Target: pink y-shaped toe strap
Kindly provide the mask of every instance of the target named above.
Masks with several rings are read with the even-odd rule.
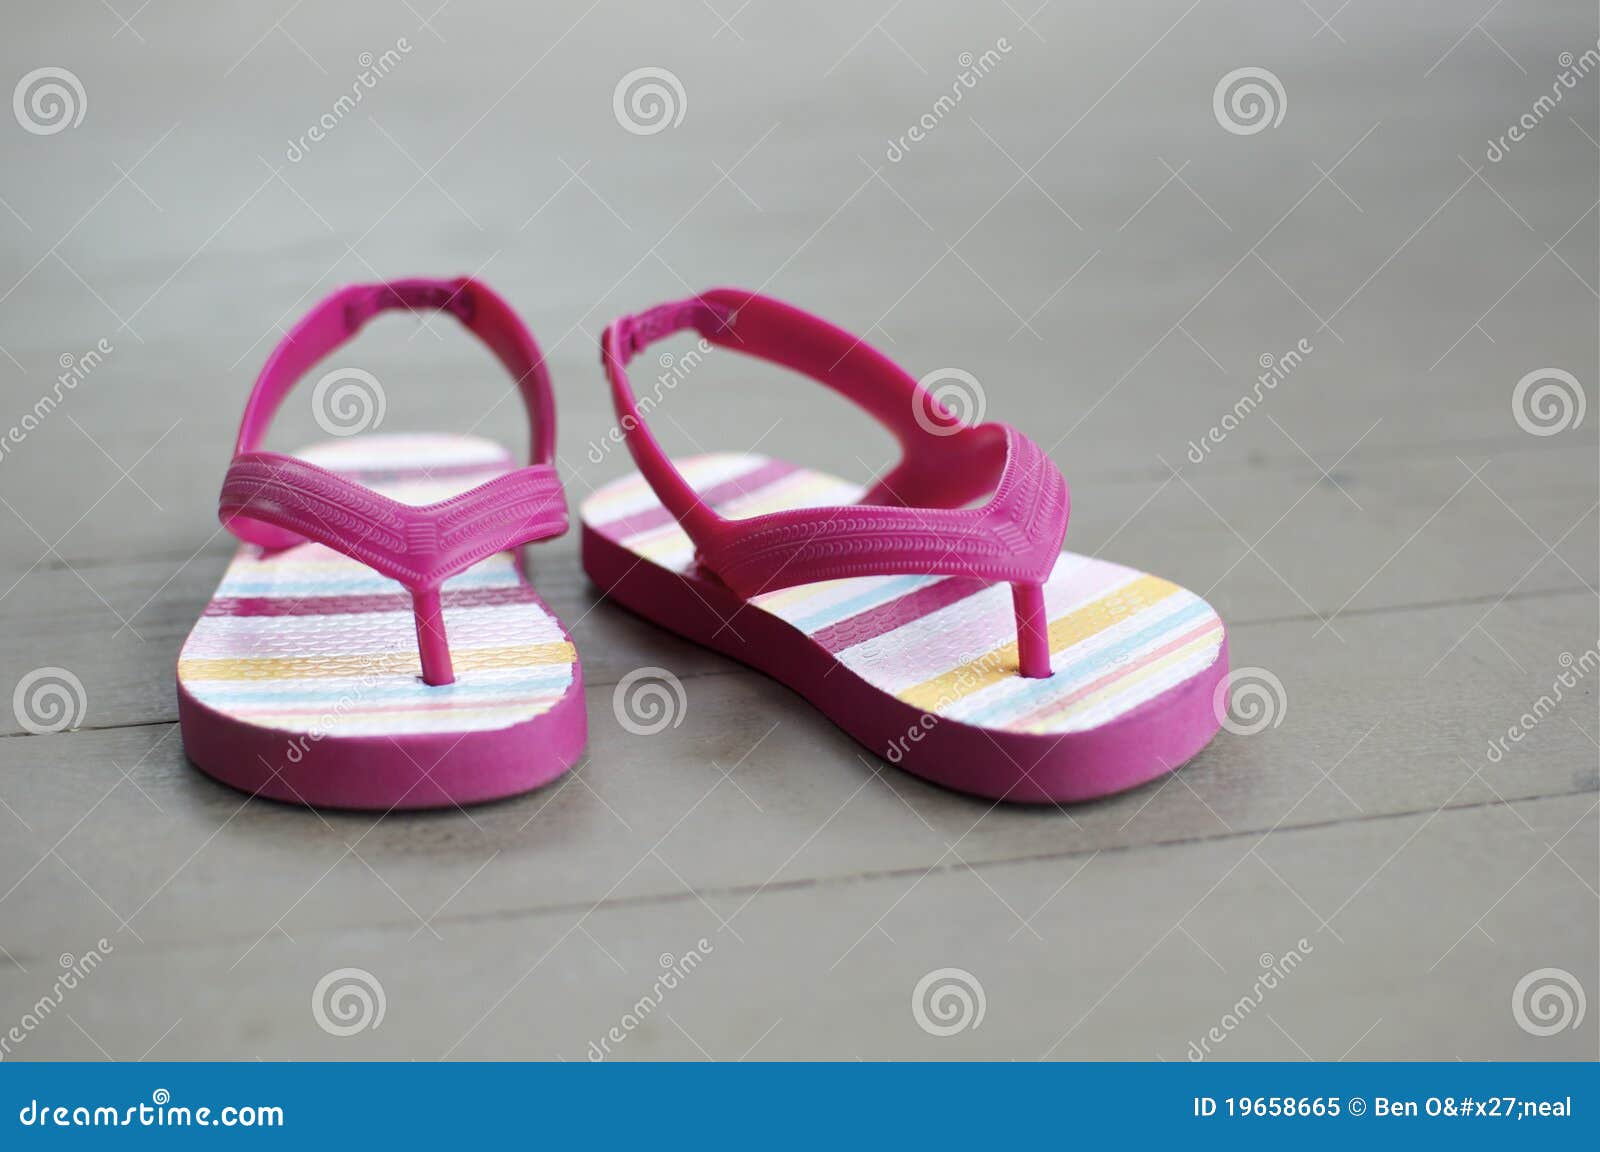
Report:
[[[1021,673],[1034,679],[1050,676],[1050,655],[1043,587],[1059,555],[1070,509],[1067,485],[1049,457],[1023,433],[1004,424],[956,425],[919,383],[870,346],[814,316],[766,297],[724,288],[618,320],[602,336],[602,355],[627,443],[642,473],[696,545],[700,563],[745,598],[780,588],[843,577],[898,574],[961,576],[1012,583]],[[882,422],[900,443],[903,459],[856,504],[847,507],[798,509],[727,521],[701,502],[645,426],[624,365],[641,347],[683,328],[694,328],[708,342],[791,367],[835,389]],[[989,499],[978,507],[965,506],[987,494]]]
[[[365,564],[405,586],[412,593],[423,678],[430,685],[450,684],[454,679],[438,591],[445,580],[489,556],[516,545],[560,535],[567,529],[565,497],[551,461],[554,450],[554,411],[549,379],[537,343],[506,303],[485,286],[469,279],[400,281],[347,287],[332,294],[301,320],[267,360],[247,404],[233,460],[226,475],[219,503],[220,521],[239,539],[274,550],[313,540]],[[447,500],[421,507],[402,504],[342,476],[294,457],[257,448],[274,413],[296,381],[325,355],[349,340],[373,315],[391,309],[448,311],[484,341],[513,375],[523,395],[532,424],[532,463]]]

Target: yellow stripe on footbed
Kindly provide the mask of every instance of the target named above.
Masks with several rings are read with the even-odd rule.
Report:
[[[417,653],[413,651],[331,656],[295,657],[271,657],[255,659],[192,658],[180,660],[179,678],[196,681],[219,680],[267,680],[324,677],[349,677],[395,673],[416,673],[420,667]],[[453,667],[457,673],[571,663],[577,658],[574,648],[568,641],[452,652]]]
[[[1131,675],[1114,680],[1091,694],[1041,715],[1024,726],[1025,731],[1044,733],[1054,730],[1051,726],[1059,724],[1068,718],[1091,710],[1109,699],[1137,688],[1141,683],[1163,674],[1203,650],[1217,647],[1223,631],[1219,622],[1217,626],[1180,648],[1139,669]]]
[[[1143,575],[1126,585],[1050,623],[1049,644],[1052,654],[1058,653],[1140,613],[1181,590],[1177,585],[1155,576]],[[1019,674],[1017,647],[1014,639],[1007,644],[899,693],[900,700],[923,711],[934,711]]]

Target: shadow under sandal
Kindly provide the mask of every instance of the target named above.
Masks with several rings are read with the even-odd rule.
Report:
[[[591,579],[622,605],[661,626],[759,669],[800,693],[872,752],[930,781],[987,797],[1022,802],[1072,802],[1124,790],[1175,768],[1196,754],[1221,726],[1213,699],[1228,670],[1225,626],[1207,602],[1163,578],[1061,550],[1069,512],[1068,486],[1047,454],[1017,429],[995,422],[963,427],[919,383],[870,346],[810,314],[760,295],[724,288],[617,320],[602,336],[602,356],[620,423],[639,472],[601,488],[581,504],[583,564]],[[825,383],[886,425],[903,450],[900,463],[869,488],[769,458],[729,452],[670,461],[648,429],[626,374],[628,360],[651,342],[689,328],[711,344],[776,363]]]
[[[309,805],[377,809],[438,807],[494,799],[533,789],[573,765],[587,740],[581,671],[571,639],[526,578],[518,545],[562,535],[568,527],[565,497],[554,467],[554,402],[541,352],[530,333],[500,297],[473,279],[401,281],[345,287],[318,304],[275,349],[253,387],[220,499],[220,521],[243,543],[179,656],[177,676],[182,735],[187,755],[203,772],[247,792]],[[259,449],[268,424],[293,385],[322,358],[351,339],[374,315],[387,310],[446,311],[486,344],[516,380],[532,423],[532,465],[518,468],[501,446],[479,438],[444,435],[366,435],[322,443],[293,457]],[[328,395],[331,373],[320,382],[314,402],[334,411],[355,396]],[[369,375],[344,373],[347,386],[378,388]]]

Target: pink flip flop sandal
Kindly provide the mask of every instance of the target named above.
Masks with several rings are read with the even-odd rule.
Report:
[[[220,498],[220,521],[242,543],[219,588],[182,648],[177,668],[180,722],[187,756],[208,775],[251,793],[303,804],[351,808],[423,808],[490,800],[536,788],[572,766],[587,741],[582,676],[571,639],[526,578],[517,545],[559,536],[568,528],[565,496],[554,469],[554,401],[541,351],[529,332],[503,300],[478,281],[405,280],[345,287],[321,302],[291,331],[266,362],[249,399]],[[519,468],[499,445],[468,436],[371,435],[326,442],[293,457],[259,449],[268,424],[292,386],[324,356],[345,343],[376,314],[392,309],[447,311],[487,345],[515,379],[532,422],[532,465]]]
[[[1175,768],[1196,754],[1221,726],[1213,700],[1228,668],[1226,629],[1207,602],[1159,577],[1061,550],[1069,513],[1068,486],[1045,452],[1017,429],[996,422],[963,427],[915,380],[866,344],[814,316],[758,294],[723,289],[619,319],[602,336],[602,355],[623,434],[640,472],[599,489],[581,505],[583,565],[592,580],[624,606],[655,623],[761,670],[799,692],[869,750],[928,780],[983,796],[1022,802],[1076,801],[1127,789]],[[822,382],[862,407],[895,434],[903,453],[898,465],[868,490],[832,476],[755,455],[719,454],[670,461],[649,431],[624,367],[642,347],[688,327],[712,344],[778,363]]]

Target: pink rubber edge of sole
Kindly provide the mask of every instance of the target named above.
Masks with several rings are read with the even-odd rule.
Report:
[[[1131,789],[1181,766],[1203,749],[1220,728],[1212,697],[1230,667],[1226,632],[1216,661],[1207,670],[1101,727],[1065,735],[1002,733],[948,720],[925,726],[924,713],[882,692],[839,663],[825,649],[775,616],[748,607],[730,591],[710,580],[694,581],[643,559],[585,525],[582,529],[582,564],[590,579],[620,604],[653,623],[755,668],[799,693],[869,751],[914,774],[951,789],[1008,802],[1042,804],[1083,801]],[[722,623],[735,617],[738,634]]]
[[[528,721],[495,730],[396,736],[326,736],[322,738],[246,723],[219,712],[193,698],[180,681],[178,685],[179,715],[185,752],[192,763],[209,776],[252,795],[313,807],[376,810],[439,808],[502,799],[535,789],[563,774],[577,761],[588,738],[582,667],[575,664],[572,685],[550,709]]]

